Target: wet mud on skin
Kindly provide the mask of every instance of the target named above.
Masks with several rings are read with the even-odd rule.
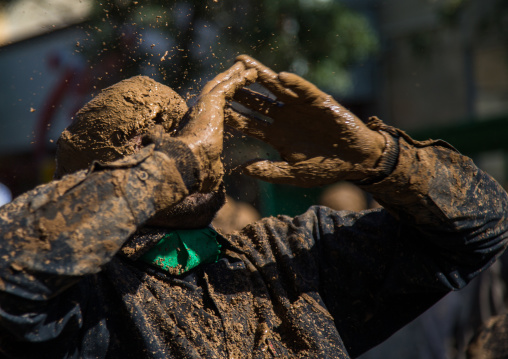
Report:
[[[205,193],[218,190],[224,173],[221,157],[223,149],[224,121],[224,110],[227,101],[232,99],[235,93],[241,88],[255,81],[257,77],[256,69],[246,69],[243,63],[237,62],[229,69],[218,75],[211,81],[206,84],[196,103],[189,111],[184,124],[178,131],[178,138],[189,146],[200,162],[202,174],[202,183],[199,191]]]

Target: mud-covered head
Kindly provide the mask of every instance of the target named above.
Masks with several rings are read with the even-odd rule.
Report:
[[[158,124],[163,126],[166,132],[170,132],[175,129],[187,110],[187,106],[184,100],[172,89],[145,76],[137,76],[122,81],[103,90],[77,113],[74,121],[61,135],[57,144],[56,165],[55,178],[59,178],[66,174],[87,168],[95,160],[102,162],[110,162],[134,153],[141,146],[141,136],[152,127]]]

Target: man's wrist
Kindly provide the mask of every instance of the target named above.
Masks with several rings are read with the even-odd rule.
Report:
[[[373,169],[376,174],[361,180],[353,181],[352,182],[358,185],[367,185],[375,183],[380,181],[388,176],[392,173],[396,166],[399,154],[398,138],[384,131],[380,130],[376,132],[383,136],[385,140],[385,144],[384,149],[381,155],[377,161]]]

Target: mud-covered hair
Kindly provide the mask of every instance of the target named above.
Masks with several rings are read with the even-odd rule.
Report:
[[[170,133],[175,129],[187,110],[187,106],[184,100],[172,89],[145,76],[135,76],[113,85],[103,90],[94,98],[78,111],[73,122],[61,135],[57,143],[55,179],[60,178],[64,175],[89,167],[93,161],[110,162],[131,154],[137,150],[141,144],[141,136],[154,126],[158,124],[163,126],[166,132]]]

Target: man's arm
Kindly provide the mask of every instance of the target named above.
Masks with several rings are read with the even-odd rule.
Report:
[[[383,205],[384,210],[362,213],[346,226],[333,226],[340,214],[320,215],[319,225],[322,235],[323,256],[327,257],[325,266],[335,272],[338,264],[342,271],[333,282],[324,276],[323,289],[327,302],[337,319],[337,324],[351,353],[359,354],[382,341],[420,314],[451,290],[460,290],[476,276],[491,265],[506,247],[508,234],[507,208],[508,198],[503,188],[487,174],[477,168],[470,159],[461,155],[441,141],[416,142],[400,131],[382,125],[383,129],[398,137],[399,155],[394,171],[381,181],[361,186]],[[327,255],[338,251],[348,254]],[[343,287],[352,289],[344,292]]]
[[[105,165],[96,163],[89,171],[82,171],[44,185],[26,193],[0,209],[0,237],[2,241],[0,248],[0,297],[10,294],[33,300],[44,300],[57,295],[81,277],[98,272],[117,252],[134,231],[155,214],[170,208],[192,192],[210,192],[219,186],[222,176],[222,166],[220,162],[222,147],[224,105],[237,89],[254,80],[256,73],[239,63],[216,77],[187,115],[185,124],[174,138],[155,126],[146,138],[153,143],[149,144],[136,154]]]
[[[105,318],[96,318],[97,312],[89,305],[105,294],[97,291],[96,283],[101,280],[95,276],[113,257],[135,230],[155,215],[170,209],[189,194],[214,190],[221,178],[220,154],[222,150],[222,126],[225,101],[239,88],[255,78],[255,72],[247,69],[241,64],[235,64],[232,68],[218,75],[187,115],[185,124],[174,138],[164,132],[161,126],[155,125],[143,139],[144,147],[137,153],[114,162],[105,164],[94,163],[90,169],[74,173],[25,193],[0,210],[0,357],[24,357],[46,352],[45,348],[49,346],[52,353],[61,352],[62,357],[75,357],[83,355],[81,344],[91,322],[99,328]],[[98,345],[108,344],[107,334]],[[129,255],[129,248],[124,248],[124,253]]]
[[[118,161],[106,166],[97,165],[89,171],[81,171],[37,188],[22,195],[0,209],[2,246],[0,246],[2,291],[29,299],[36,300],[48,299],[62,291],[82,276],[99,272],[102,265],[106,264],[135,230],[162,207],[178,203],[195,188],[197,181],[192,174],[197,172],[196,161],[191,152],[180,146],[175,146],[166,154],[155,150],[154,145],[150,145],[137,154],[127,159]],[[174,158],[189,158],[187,168],[179,168]]]
[[[266,219],[244,230],[244,234],[256,237],[256,251],[250,255],[262,271],[269,271],[276,264],[277,270],[264,276],[275,281],[271,288],[283,287],[290,298],[312,295],[318,306],[332,314],[335,324],[351,355],[358,355],[380,342],[428,308],[449,291],[462,288],[467,282],[493,262],[506,246],[508,225],[506,220],[507,194],[497,183],[443,141],[416,142],[401,131],[385,125],[375,117],[365,124],[313,85],[293,74],[275,73],[252,58],[242,56],[238,59],[259,72],[258,81],[278,98],[273,100],[249,91],[238,93],[235,99],[244,105],[273,119],[271,123],[230,110],[228,124],[275,147],[281,155],[281,161],[256,160],[244,165],[245,173],[270,182],[310,187],[349,179],[372,193],[385,209],[357,213],[331,210],[323,207],[314,207],[304,214],[293,219],[284,216]],[[239,242],[248,241],[247,237],[239,236]]]

